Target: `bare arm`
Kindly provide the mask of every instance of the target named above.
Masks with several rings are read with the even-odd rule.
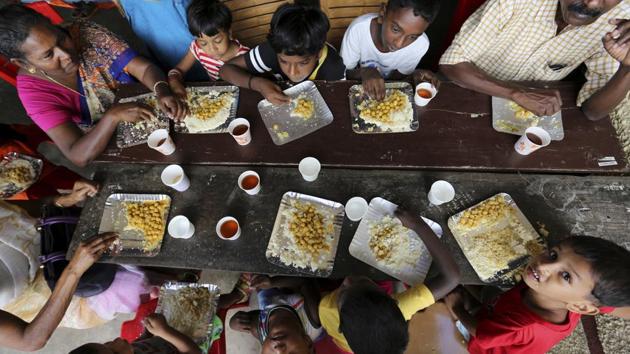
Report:
[[[176,95],[182,99],[184,99],[187,97],[187,93],[185,89],[183,78],[187,72],[191,69],[194,64],[196,59],[191,51],[189,50],[176,66],[174,69],[179,73],[171,75],[169,71],[168,80],[169,84],[171,88]]]
[[[630,320],[630,307],[621,307],[617,308],[609,314],[615,316],[623,319]]]
[[[80,278],[84,273],[100,256],[105,249],[116,239],[117,235],[110,233],[101,235],[88,243],[82,243],[75,253],[72,259],[62,273],[50,297],[44,306],[30,324],[9,313],[0,310],[0,345],[24,351],[34,351],[43,348],[65,314],[78,284]]]
[[[514,101],[528,110],[540,116],[552,115],[561,110],[562,102],[558,90],[524,88],[511,83],[495,79],[484,72],[471,62],[462,62],[454,65],[440,65],[440,70],[450,79],[458,85],[462,87],[496,97],[500,97]]]
[[[222,79],[237,86],[250,89],[257,91],[273,104],[285,104],[289,102],[290,98],[284,94],[279,86],[266,78],[255,76],[247,70],[247,65],[244,56],[240,55],[232,59],[222,66],[219,73],[221,78]]]
[[[161,314],[153,314],[146,318],[145,323],[146,329],[152,334],[160,337],[176,347],[179,353],[186,354],[201,354],[201,350],[192,339],[168,325],[163,315]]]
[[[430,253],[438,269],[439,274],[424,284],[432,291],[435,301],[445,296],[450,292],[458,285],[460,278],[460,274],[459,269],[453,258],[446,248],[438,238],[430,227],[420,218],[405,210],[398,208],[395,215],[402,221],[403,225],[418,234]]]

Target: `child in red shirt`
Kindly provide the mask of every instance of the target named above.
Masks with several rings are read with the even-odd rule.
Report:
[[[580,236],[567,238],[543,254],[533,259],[523,272],[524,282],[498,297],[497,301],[488,308],[484,309],[475,317],[465,309],[461,293],[452,293],[447,297],[446,302],[452,312],[462,323],[471,334],[468,349],[470,353],[491,353],[530,354],[545,353],[572,332],[579,322],[581,315],[594,315],[600,313],[611,313],[622,317],[621,310],[603,306],[625,307],[630,305],[630,252],[614,243],[595,237]]]

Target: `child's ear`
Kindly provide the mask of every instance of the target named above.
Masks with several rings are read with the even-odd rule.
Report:
[[[583,315],[596,315],[600,312],[598,307],[593,303],[589,301],[584,301],[582,302],[577,302],[567,303],[566,307],[569,311]]]

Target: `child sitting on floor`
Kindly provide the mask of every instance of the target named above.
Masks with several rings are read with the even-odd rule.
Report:
[[[427,70],[416,70],[417,65],[429,49],[429,39],[424,32],[437,15],[441,3],[437,0],[389,0],[386,5],[382,5],[379,14],[373,13],[363,15],[357,18],[350,24],[343,37],[341,49],[341,55],[347,70],[347,79],[361,79],[364,88],[370,97],[380,100],[385,97],[385,90],[384,79],[399,79],[413,73],[415,81],[431,81],[436,87],[439,82],[432,72]]]
[[[154,336],[148,338],[137,340],[131,344],[120,338],[111,341],[104,344],[94,343],[89,343],[81,346],[71,351],[70,354],[101,354],[138,353],[191,354],[201,354],[201,351],[192,339],[171,327],[166,321],[163,315],[159,314],[153,314],[145,319],[145,326],[147,331]]]
[[[168,73],[169,83],[176,94],[181,97],[186,97],[186,92],[184,87],[183,78],[186,73],[194,64],[196,60],[200,62],[212,80],[218,80],[220,70],[224,63],[237,56],[247,53],[249,49],[241,44],[238,40],[232,38],[231,30],[232,16],[227,6],[217,0],[193,0],[187,9],[187,18],[189,30],[195,38],[190,45],[190,49],[177,65]]]
[[[340,80],[345,78],[345,68],[341,58],[333,47],[326,43],[326,38],[330,25],[327,17],[320,9],[296,4],[286,4],[279,7],[274,14],[271,21],[271,28],[266,42],[255,47],[246,55],[235,58],[224,65],[220,72],[221,78],[238,86],[255,90],[259,92],[273,104],[289,103],[289,98],[284,94],[279,86],[269,79],[261,76],[266,74],[276,80],[289,81],[294,84],[307,80]]]
[[[578,324],[581,315],[595,315],[599,313],[609,313],[623,317],[621,310],[603,306],[625,307],[630,305],[630,252],[622,247],[603,239],[592,237],[581,236],[567,238],[541,255],[533,259],[523,272],[524,282],[503,294],[488,308],[484,308],[476,318],[465,308],[463,295],[457,292],[448,295],[446,301],[454,316],[458,318],[471,335],[468,349],[470,353],[516,353],[531,354],[544,353],[570,334]]]
[[[347,277],[341,287],[319,299],[308,296],[314,292],[304,292],[306,313],[311,323],[316,327],[320,323],[341,351],[363,354],[402,354],[405,350],[409,339],[407,322],[417,312],[429,306],[452,290],[459,281],[459,271],[454,260],[428,225],[419,218],[406,211],[399,209],[396,214],[404,226],[412,230],[418,234],[431,254],[440,273],[423,284],[416,285],[401,293],[389,296],[371,280],[366,277]],[[299,278],[275,277],[270,280],[270,287],[286,287],[289,283],[294,289]],[[294,335],[295,342],[309,349],[312,342],[302,328],[298,335]],[[273,345],[280,340],[271,335],[268,340]],[[250,320],[245,328],[252,328]],[[254,286],[261,287],[253,282]],[[319,304],[314,306],[309,304]]]

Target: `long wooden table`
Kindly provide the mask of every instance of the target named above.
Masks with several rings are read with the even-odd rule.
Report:
[[[344,203],[352,196],[361,196],[368,199],[378,196],[403,205],[415,212],[438,222],[444,230],[443,240],[456,260],[462,271],[462,282],[470,284],[480,282],[449,230],[446,221],[449,216],[499,192],[506,192],[511,195],[533,225],[544,234],[548,232],[550,240],[557,240],[571,234],[590,235],[607,238],[630,248],[630,240],[627,235],[630,228],[630,177],[606,176],[581,176],[542,174],[513,174],[436,171],[367,170],[332,168],[324,168],[317,181],[310,183],[303,181],[295,167],[252,167],[261,175],[262,191],[258,196],[250,196],[241,191],[236,184],[238,175],[250,166],[226,166],[184,165],[185,171],[193,183],[187,192],[180,193],[164,186],[159,179],[164,166],[144,164],[99,164],[95,179],[102,185],[102,192],[87,202],[76,231],[71,250],[75,248],[78,242],[97,234],[106,198],[113,193],[166,193],[172,197],[172,205],[169,218],[179,214],[188,216],[197,229],[195,235],[189,240],[174,239],[166,235],[159,255],[151,258],[135,257],[104,258],[104,262],[110,262],[178,268],[192,268],[297,275],[295,271],[270,264],[264,256],[282,195],[288,191],[300,192]],[[345,218],[332,277],[338,278],[351,274],[364,274],[377,279],[386,277],[382,273],[352,257],[347,251],[358,224]],[[426,194],[432,182],[443,178],[454,184],[457,193],[454,201],[438,207],[428,205]],[[215,223],[226,214],[238,218],[243,228],[241,237],[235,241],[223,241],[215,235]]]
[[[112,143],[96,161],[103,162],[155,164],[160,163],[204,164],[213,165],[260,165],[291,166],[297,164],[302,157],[309,155],[317,156],[325,167],[366,168],[427,169],[504,172],[575,173],[615,174],[629,172],[628,167],[614,129],[608,119],[590,122],[574,104],[579,85],[569,82],[560,82],[548,85],[560,89],[564,103],[562,109],[565,138],[529,156],[519,156],[512,147],[518,136],[496,132],[491,125],[491,100],[489,96],[467,90],[447,82],[443,84],[438,95],[425,109],[418,110],[420,126],[417,132],[394,134],[357,134],[353,132],[349,113],[348,88],[357,82],[341,81],[337,82],[317,82],[318,88],[334,115],[333,123],[305,137],[281,146],[274,145],[258,113],[257,104],[262,98],[257,92],[241,88],[237,115],[249,119],[252,127],[253,142],[245,147],[238,146],[228,134],[172,134],[178,149],[172,156],[165,156],[148,148],[145,144],[120,150]],[[121,88],[119,98],[132,96],[147,92],[140,84]],[[618,165],[600,167],[597,160],[606,157],[614,157]]]

